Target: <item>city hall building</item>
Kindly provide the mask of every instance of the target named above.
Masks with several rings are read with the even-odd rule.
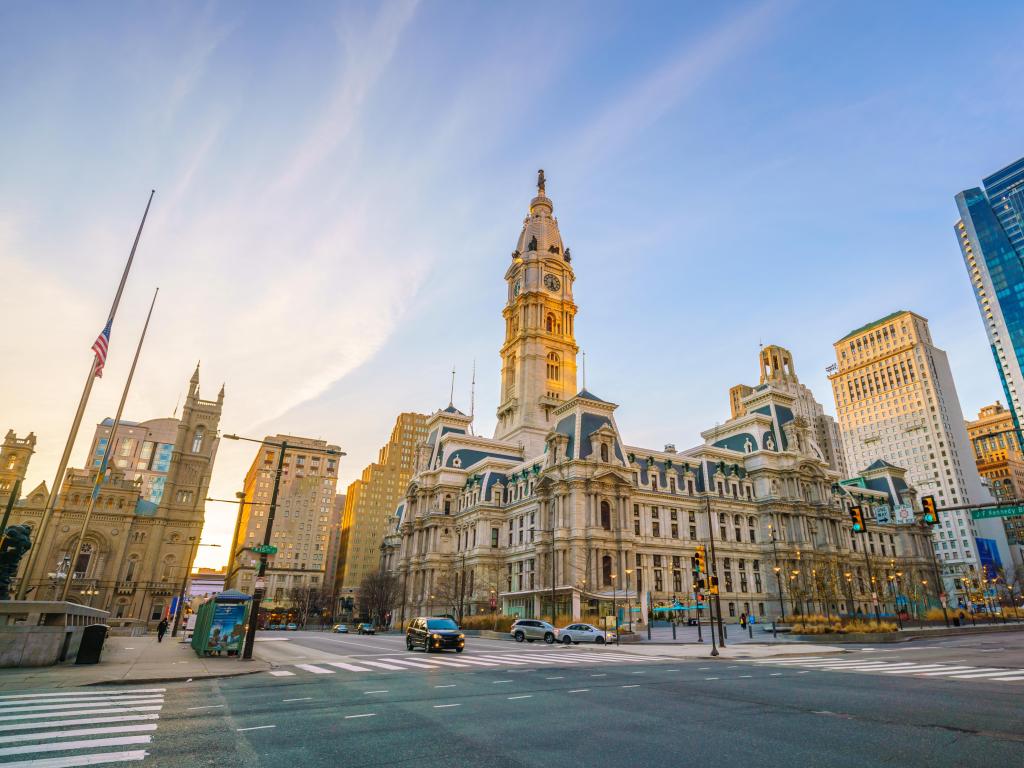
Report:
[[[791,355],[777,346],[762,350],[760,383],[733,389],[732,419],[702,433],[702,444],[679,452],[671,445],[656,449],[626,444],[615,422],[616,405],[577,385],[573,260],[563,242],[542,175],[507,268],[500,401],[493,438],[472,435],[471,418],[450,404],[428,418],[426,439],[418,445],[415,472],[382,549],[383,567],[398,576],[403,597],[393,616],[396,623],[418,614],[450,612],[454,594],[459,615],[499,611],[524,617],[583,617],[610,614],[614,603],[622,616],[642,621],[654,607],[693,602],[691,559],[698,545],[714,543],[723,617],[780,615],[780,588],[787,613],[872,613],[872,591],[890,612],[898,594],[917,600],[935,592],[928,531],[917,524],[879,525],[874,519],[875,508],[917,503],[915,490],[906,484],[904,470],[880,461],[847,479],[838,437],[807,388],[798,384]],[[857,503],[864,509],[868,532],[853,535],[848,508]]]

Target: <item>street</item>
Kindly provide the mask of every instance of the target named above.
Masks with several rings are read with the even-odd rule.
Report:
[[[980,765],[1019,764],[1024,744],[1024,634],[1009,633],[940,639],[819,655],[809,644],[788,655],[745,659],[673,658],[671,646],[567,647],[469,638],[465,654],[406,652],[401,635],[366,637],[274,632],[260,634],[257,655],[274,658],[274,669],[252,675],[194,682],[43,690],[0,695],[0,764],[39,768],[131,762],[152,766],[358,766],[415,764],[422,766],[541,766],[588,762],[608,766],[716,764],[723,761],[768,766]]]

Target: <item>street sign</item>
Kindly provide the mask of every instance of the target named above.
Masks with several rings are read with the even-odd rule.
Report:
[[[914,512],[910,504],[897,504],[894,509],[894,515],[895,523],[899,525],[913,524],[915,520]]]
[[[971,509],[971,518],[975,520],[992,518],[1005,517],[1024,515],[1024,505],[1011,505],[1007,506],[979,509]]]
[[[885,504],[879,504],[874,507],[875,521],[879,524],[890,524],[892,521],[892,511],[889,505]]]
[[[254,583],[256,589],[264,590],[266,587],[266,577],[257,577]]]
[[[257,554],[263,554],[272,555],[278,553],[278,548],[273,545],[260,545],[251,548],[251,551]]]

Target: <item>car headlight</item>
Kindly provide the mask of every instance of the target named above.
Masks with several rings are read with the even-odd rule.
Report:
[[[440,635],[436,634],[433,634],[431,639],[438,640],[440,639]]]
[[[464,634],[459,634],[458,637],[459,640],[464,640]]]

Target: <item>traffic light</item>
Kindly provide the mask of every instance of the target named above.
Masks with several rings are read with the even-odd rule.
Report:
[[[715,595],[719,594],[719,580],[717,576],[710,576],[710,594]]]
[[[852,522],[853,532],[857,533],[861,533],[865,531],[865,525],[862,510],[860,506],[852,506],[849,510],[849,514]]]
[[[694,557],[696,564],[696,570],[701,573],[707,572],[706,563],[706,551],[704,545],[698,545],[696,549],[696,553]]]
[[[931,495],[922,497],[921,502],[923,513],[923,520],[926,524],[933,525],[939,524],[938,514],[937,511],[935,497]]]
[[[703,579],[700,573],[694,572],[694,585],[695,589],[702,589],[706,586],[704,577]]]

